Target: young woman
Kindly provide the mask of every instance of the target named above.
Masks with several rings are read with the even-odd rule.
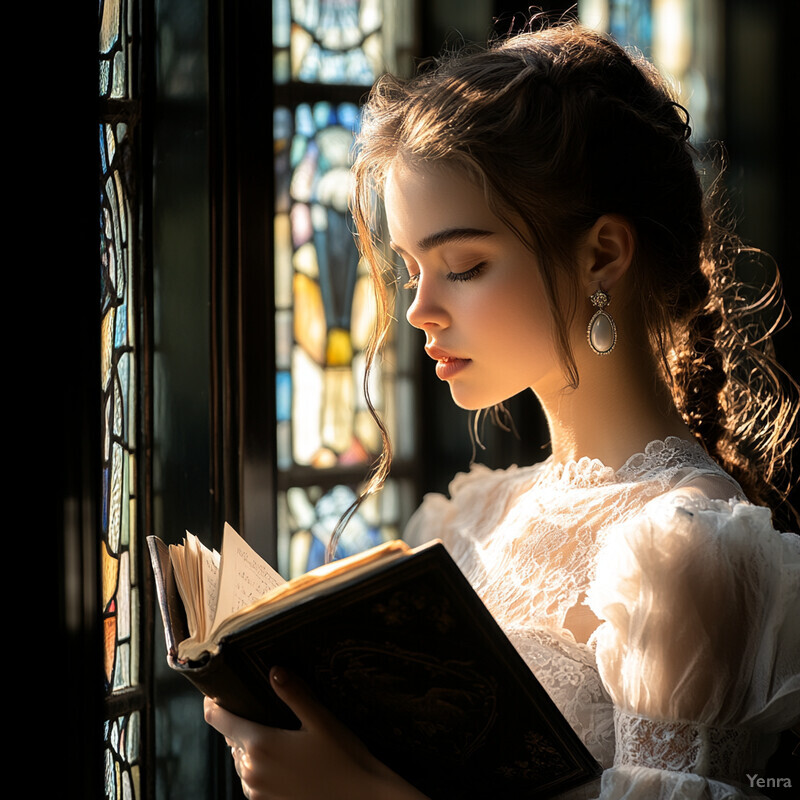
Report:
[[[529,387],[537,394],[549,422],[553,454],[542,464],[493,472],[479,466],[453,480],[449,498],[429,495],[409,525],[406,537],[415,544],[423,532],[441,537],[477,591],[605,771],[601,783],[573,796],[612,798],[746,797],[780,733],[800,719],[800,547],[797,536],[775,532],[767,506],[781,503],[780,474],[798,409],[780,395],[768,348],[749,317],[733,274],[736,241],[709,216],[694,161],[688,118],[652,67],[601,36],[571,24],[511,38],[488,51],[457,57],[405,84],[388,77],[376,84],[366,109],[356,164],[354,211],[362,253],[374,270],[377,288],[384,286],[384,258],[372,194],[382,195],[390,246],[403,260],[414,297],[407,316],[426,336],[426,350],[459,406],[486,409]],[[380,764],[285,671],[274,670],[273,687],[304,723],[296,733],[246,723],[206,700],[206,719],[226,736],[249,798],[419,798],[418,791]]]

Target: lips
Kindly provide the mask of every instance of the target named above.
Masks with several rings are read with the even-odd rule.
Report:
[[[453,377],[464,369],[471,363],[471,359],[460,358],[436,347],[426,347],[426,353],[433,359],[437,361],[436,370],[437,377],[442,380],[447,380]]]
[[[467,359],[462,359],[455,355],[443,349],[433,346],[429,346],[425,348],[426,353],[434,360],[446,362],[456,360],[469,360]]]

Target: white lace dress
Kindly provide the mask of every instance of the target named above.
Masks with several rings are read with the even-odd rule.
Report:
[[[453,479],[449,498],[429,494],[408,525],[405,538],[413,545],[440,537],[480,596],[593,755],[606,768],[600,783],[569,797],[634,798],[738,798],[757,795],[747,775],[757,775],[775,746],[777,734],[800,720],[800,537],[774,532],[767,509],[748,504],[736,483],[695,444],[674,438],[652,443],[615,472],[594,459],[556,465],[551,459],[531,467],[493,471],[479,465]],[[587,643],[578,642],[571,631],[595,628]]]

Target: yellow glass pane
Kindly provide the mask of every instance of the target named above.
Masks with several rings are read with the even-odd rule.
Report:
[[[133,798],[142,798],[141,779],[141,771],[138,764],[134,764],[131,768],[131,777],[133,784]]]
[[[316,250],[313,244],[308,242],[300,247],[294,255],[293,260],[294,268],[298,271],[316,280],[319,276],[319,268],[317,258]]]
[[[298,78],[302,64],[309,50],[313,44],[313,37],[306,31],[297,24],[293,24],[291,35],[291,64],[292,78],[296,80]]]
[[[351,331],[353,346],[356,350],[363,350],[367,345],[372,332],[377,314],[377,303],[370,276],[363,275],[357,279],[354,289],[351,318]]]
[[[295,273],[293,284],[295,303],[294,326],[295,339],[317,363],[321,365],[325,363],[326,355],[326,325],[323,301],[319,285],[301,273]]]
[[[111,372],[111,367],[113,356],[113,336],[115,327],[114,323],[115,317],[115,308],[109,308],[104,317],[101,324],[101,387],[104,391],[108,388]]]
[[[119,0],[106,0],[103,5],[103,12],[100,26],[99,45],[99,53],[108,53],[115,41],[117,40],[119,32]]]
[[[349,332],[340,328],[333,328],[328,333],[328,338],[326,360],[328,366],[343,367],[349,366],[353,357],[353,349],[351,344]]]

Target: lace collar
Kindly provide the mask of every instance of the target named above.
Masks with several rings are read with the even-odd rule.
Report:
[[[632,483],[646,480],[685,468],[699,468],[725,474],[698,442],[685,440],[674,436],[670,436],[663,440],[654,440],[647,444],[644,451],[633,455],[617,470],[607,466],[599,459],[586,457],[563,462],[555,462],[551,456],[539,465],[538,482],[557,484],[564,488],[592,487],[618,483]]]

